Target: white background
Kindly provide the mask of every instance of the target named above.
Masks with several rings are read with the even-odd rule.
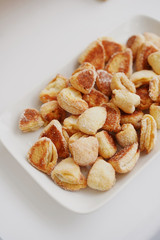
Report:
[[[35,0],[0,0],[0,114],[8,106],[19,99],[38,83],[51,76],[53,72],[65,65],[72,57],[77,55],[80,49],[84,48],[88,42],[100,36],[105,35],[105,30],[110,31],[129,17],[136,14],[145,14],[160,19],[159,13],[160,5],[160,0],[109,0],[105,2],[93,0],[45,0],[41,1]],[[53,201],[30,177],[18,164],[0,143],[0,237],[5,240],[52,239],[67,239],[117,240],[132,240],[160,239],[160,159],[155,160],[122,191],[109,203],[94,213],[86,215],[81,215],[75,214],[66,210]]]

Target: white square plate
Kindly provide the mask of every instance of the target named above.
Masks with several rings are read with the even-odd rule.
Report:
[[[93,211],[97,209],[106,203],[114,196],[150,162],[160,153],[160,149],[158,143],[150,154],[141,156],[135,168],[130,173],[123,175],[118,176],[116,185],[108,192],[100,192],[94,191],[88,188],[77,192],[68,192],[63,190],[54,184],[54,183],[49,177],[32,167],[27,161],[25,157],[28,150],[31,146],[38,138],[41,130],[31,133],[21,133],[18,128],[18,122],[20,114],[24,108],[28,107],[32,107],[39,108],[40,104],[38,97],[40,91],[48,82],[44,82],[34,90],[30,92],[30,94],[26,96],[18,103],[14,106],[10,107],[0,118],[0,137],[2,142],[8,150],[14,157],[19,163],[30,175],[51,197],[66,208],[78,213],[88,213]],[[160,35],[160,22],[156,20],[149,17],[143,16],[136,16],[131,19],[127,21],[112,32],[110,33],[104,31],[104,36],[106,35],[114,37],[118,41],[125,42],[129,36],[138,33],[142,33],[147,31],[155,33]],[[71,73],[74,69],[77,62],[77,57],[71,61],[71,62],[61,69],[54,74],[59,73],[69,77]],[[160,133],[158,133],[158,142],[160,139]]]

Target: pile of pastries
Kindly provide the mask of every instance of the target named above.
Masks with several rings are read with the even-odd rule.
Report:
[[[63,189],[73,191],[88,187],[101,191],[106,191],[113,187],[116,181],[116,174],[125,174],[131,171],[135,166],[140,156],[140,152],[144,152],[148,154],[155,146],[157,131],[160,127],[160,37],[152,33],[136,34],[130,37],[125,45],[117,42],[111,38],[107,37],[102,37],[91,43],[81,55],[79,59],[79,66],[72,74],[69,79],[59,74],[40,92],[40,101],[43,103],[39,110],[32,108],[25,109],[20,118],[19,127],[22,132],[34,131],[42,127],[44,127],[38,139],[29,150],[27,157],[29,163],[39,170],[49,175],[54,182]]]

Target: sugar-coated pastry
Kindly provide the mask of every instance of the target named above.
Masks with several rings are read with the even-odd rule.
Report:
[[[150,98],[154,101],[159,101],[160,89],[160,79],[157,75],[157,77],[154,77],[149,83],[149,94]]]
[[[112,78],[111,83],[111,90],[114,91],[112,90],[116,89],[119,90],[117,89],[127,90],[133,93],[137,92],[136,91],[136,89],[134,83],[128,79],[128,78],[124,73],[118,72],[120,73],[115,73]]]
[[[73,158],[74,161],[80,166],[85,166],[92,165],[96,160],[98,156],[98,141],[96,137],[92,136],[87,136],[89,137],[81,137],[73,142],[74,143],[70,143],[69,147],[70,147]]]
[[[87,184],[90,188],[101,191],[106,191],[112,188],[114,185],[116,181],[115,171],[111,164],[110,164],[99,157],[94,164],[90,170],[87,179]]]
[[[104,48],[102,44],[99,40],[95,40],[97,41],[92,42],[87,48],[81,55],[79,58],[79,63],[81,64],[85,62],[88,62],[92,64],[97,69],[102,69],[104,68],[105,58],[105,53]]]
[[[96,135],[97,141],[98,139],[99,147],[99,152],[100,156],[102,156],[104,158],[109,158],[111,157],[116,153],[117,149],[116,145],[113,138],[108,132],[103,130],[103,131],[98,132]]]
[[[94,66],[90,63],[89,62],[85,62],[83,63],[77,68],[76,68],[72,74],[73,75],[77,73],[78,72],[85,70],[94,70],[95,71],[96,70]]]
[[[29,108],[24,110],[20,117],[19,124],[19,128],[22,132],[26,132],[35,131],[37,130],[44,125],[44,122],[38,110],[37,110],[33,108]]]
[[[87,184],[86,178],[85,178],[81,172],[80,167],[75,163],[71,157],[70,157],[63,160],[59,163],[57,165],[54,169],[51,174],[51,177],[56,184],[65,190],[71,191],[75,191],[79,190],[83,188],[86,188]]]
[[[101,42],[104,48],[105,52],[105,62],[108,62],[111,57],[114,53],[121,52],[123,51],[125,47],[123,47],[125,46],[121,44],[116,42],[112,39],[107,37],[101,37],[103,38],[99,38],[99,39]]]
[[[72,135],[69,139],[69,145],[69,149],[72,155],[73,155],[72,151],[72,147],[71,149],[70,145],[76,141],[77,140],[81,138],[84,138],[89,136],[81,132],[76,132],[76,133]]]
[[[122,149],[118,152],[108,161],[113,167],[117,173],[126,173],[132,170],[136,164],[138,160],[140,155],[140,151],[138,149],[138,143],[135,143]]]
[[[136,71],[144,70],[147,69],[151,69],[150,65],[148,63],[148,57],[150,54],[155,52],[159,50],[158,49],[156,46],[149,42],[144,42],[140,47],[137,52],[136,61],[135,63],[136,67]]]
[[[140,103],[140,97],[138,95],[125,90],[113,90],[113,92],[112,99],[114,104],[126,113],[133,113],[135,111],[135,107],[137,107]]]
[[[50,175],[51,172],[55,166],[57,162],[58,156],[56,148],[52,141],[48,138],[46,137],[42,137],[31,147],[28,153],[27,158],[30,164],[32,165],[39,170]]]
[[[97,70],[97,74],[96,83],[98,90],[104,94],[109,97],[109,95],[110,97],[112,93],[110,85],[111,83],[112,75],[106,71],[104,70]]]
[[[138,107],[139,110],[145,110],[149,109],[149,108],[153,101],[152,100],[149,95],[149,87],[148,85],[144,85],[136,89],[136,93],[140,98],[140,105]]]
[[[147,32],[146,32],[142,35],[144,35],[146,41],[148,41],[155,45],[159,50],[160,48],[160,37],[157,35],[153,33]]]
[[[131,75],[130,79],[134,84],[136,88],[137,88],[145,84],[148,84],[153,78],[157,76],[153,71],[149,70],[142,70],[140,71],[135,72]]]
[[[160,74],[160,51],[156,52],[155,52],[149,55],[148,58],[148,62],[156,74]]]
[[[140,150],[142,151],[146,151],[146,153],[148,153],[154,148],[157,137],[157,125],[155,119],[149,114],[145,114],[142,119],[141,123],[141,127],[140,142]]]
[[[144,114],[141,110],[135,110],[132,114],[128,114],[124,113],[121,114],[121,124],[125,124],[130,123],[136,128],[134,129],[139,129],[141,126],[141,121]]]
[[[107,114],[106,120],[102,128],[108,131],[113,132],[117,132],[121,130],[120,122],[121,116],[121,114],[119,108],[111,102],[108,103],[103,106],[106,108]]]
[[[85,94],[86,94],[90,93],[92,89],[94,86],[96,80],[97,74],[95,70],[89,69],[85,69],[80,71],[79,71],[75,73],[75,74],[70,77],[70,82],[73,87],[79,91]]]
[[[133,61],[132,52],[128,47],[126,50],[122,52],[118,52],[112,55],[105,68],[106,71],[112,74],[119,72],[123,72],[129,77],[132,73],[132,69]]]
[[[64,119],[63,125],[67,132],[70,136],[78,131],[79,131],[79,129],[77,125],[78,117],[79,116],[76,116],[72,115]]]
[[[80,131],[81,131],[87,134],[92,135],[96,134],[97,130],[99,130],[104,124],[106,119],[107,113],[105,108],[103,107],[93,107],[86,110],[86,111],[79,116],[77,125],[78,125]]]
[[[78,115],[82,113],[88,108],[88,104],[82,99],[82,96],[80,92],[74,88],[73,87],[69,87],[64,89],[58,94],[57,98],[58,102],[61,107],[62,108],[68,112],[75,115]]]
[[[128,48],[129,48],[132,50],[133,58],[133,62],[136,58],[138,50],[145,41],[145,39],[143,35],[141,34],[137,34],[139,35],[134,35],[130,37],[127,41],[127,44],[126,44]]]
[[[158,103],[153,103],[150,107],[150,114],[155,120],[157,124],[157,129],[160,129],[160,107]]]
[[[116,134],[116,138],[119,145],[123,147],[125,147],[129,145],[133,145],[131,144],[138,142],[138,138],[137,133],[133,125],[129,123],[125,124],[123,124],[122,127],[121,131]]]
[[[46,137],[50,138],[55,145],[58,153],[58,155],[60,158],[64,158],[69,156],[69,154],[68,145],[66,140],[64,136],[62,131],[62,127],[58,120],[52,120],[43,130],[40,136],[41,137]]]
[[[93,88],[89,94],[87,94],[83,95],[83,100],[85,100],[88,104],[89,107],[102,106],[104,104],[108,103],[108,97],[106,96],[102,93]]]
[[[40,100],[44,103],[49,101],[56,100],[57,98],[58,93],[64,88],[68,87],[69,81],[68,79],[63,76],[59,74],[57,74],[55,78],[41,91],[40,96]]]
[[[54,101],[47,102],[42,105],[40,109],[41,116],[42,116],[45,123],[46,124],[47,124],[54,119],[56,119],[60,121],[61,122],[63,121],[66,116],[66,114],[65,110],[61,108],[56,100],[52,100]]]

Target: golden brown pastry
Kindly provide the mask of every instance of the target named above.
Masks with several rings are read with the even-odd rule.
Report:
[[[96,70],[94,66],[90,63],[89,62],[85,62],[83,63],[77,68],[76,69],[72,74],[73,75],[77,73],[78,72],[85,70],[94,70],[95,71]]]
[[[111,57],[114,53],[121,52],[123,51],[125,47],[121,44],[116,42],[110,38],[106,37],[101,37],[103,38],[99,38],[99,39],[101,42],[104,48],[105,52],[105,62],[108,62]]]
[[[135,111],[135,107],[137,107],[140,103],[140,97],[138,95],[125,90],[113,90],[113,92],[112,99],[114,104],[126,113],[133,113]]]
[[[128,78],[132,73],[132,69],[133,61],[132,52],[128,47],[126,50],[122,52],[118,52],[112,55],[105,68],[106,71],[112,74],[119,72],[121,72],[125,73]]]
[[[70,136],[78,131],[79,131],[79,129],[77,125],[78,117],[79,116],[76,116],[72,115],[64,119],[63,125],[67,132]]]
[[[108,103],[108,97],[106,96],[102,93],[101,92],[96,90],[97,89],[92,89],[90,93],[88,94],[83,95],[83,100],[85,100],[88,104],[89,107],[101,106],[106,103]]]
[[[136,58],[136,71],[144,70],[147,69],[151,69],[151,68],[148,63],[148,57],[150,54],[155,52],[159,50],[158,49],[156,46],[149,42],[144,42],[138,50]]]
[[[88,104],[82,99],[82,96],[80,92],[72,87],[69,87],[64,89],[58,94],[57,98],[58,102],[61,107],[62,108],[68,112],[75,115],[78,115],[82,113],[88,108]]]
[[[57,98],[58,93],[64,88],[68,87],[69,82],[68,79],[63,76],[59,74],[57,74],[55,78],[41,91],[40,96],[40,100],[44,103],[45,103],[49,101],[56,100]]]
[[[79,189],[86,188],[87,184],[86,179],[83,175],[80,170],[80,167],[74,162],[72,158],[67,158],[58,163],[57,165],[54,169],[51,174],[51,177],[56,184],[65,190],[74,191],[81,190]]]
[[[47,102],[42,105],[40,109],[40,113],[43,118],[43,119],[45,123],[46,124],[47,124],[54,119],[59,120],[61,122],[65,119],[66,115],[66,114],[65,110],[61,108],[56,100],[52,100],[54,101]]]
[[[97,75],[95,70],[89,69],[85,69],[80,71],[79,71],[75,73],[75,74],[71,76],[70,81],[71,84],[74,88],[83,93],[86,94],[90,93],[92,89],[94,86],[96,79]]]
[[[156,74],[160,74],[160,51],[156,52],[155,52],[149,55],[148,58],[148,62],[152,68],[153,70]]]
[[[118,152],[108,161],[113,167],[117,173],[126,173],[132,170],[136,164],[138,159],[139,159],[140,153],[140,151],[138,149],[138,143],[135,143],[122,149]]]
[[[111,164],[110,164],[99,157],[94,164],[90,170],[87,179],[87,184],[90,188],[101,191],[106,191],[112,188],[114,185],[116,181],[115,171]]]
[[[117,132],[121,130],[120,122],[121,116],[121,114],[119,108],[115,105],[112,103],[110,102],[104,105],[105,109],[106,107],[107,115],[106,120],[102,128],[108,131],[115,132]]]
[[[152,150],[155,145],[155,142],[157,138],[157,125],[155,119],[149,114],[145,114],[142,119],[141,123],[141,127],[140,142],[140,150],[142,151],[146,151],[146,153],[148,153]]]
[[[136,58],[138,50],[145,41],[145,39],[143,35],[141,34],[137,34],[139,35],[134,35],[130,37],[127,41],[127,44],[126,44],[128,48],[129,48],[132,50],[133,58],[133,62]]]
[[[29,108],[24,110],[20,117],[19,124],[19,128],[22,132],[26,132],[35,131],[37,130],[44,125],[44,122],[38,110],[37,110],[33,108]]]
[[[115,73],[112,78],[111,83],[111,90],[113,91],[114,89],[127,90],[133,93],[137,92],[136,91],[136,89],[134,83],[128,79],[128,77],[123,73],[118,72],[120,73]]]
[[[110,97],[112,93],[110,85],[111,83],[112,75],[106,71],[104,70],[98,70],[97,73],[96,83],[98,90],[107,96]]]
[[[149,83],[149,94],[150,98],[154,101],[159,101],[160,89],[160,79],[157,75],[157,77],[154,77]]]
[[[95,66],[96,70],[101,69],[105,68],[104,67],[105,59],[105,53],[104,48],[101,42],[97,40],[93,42],[87,47],[87,48],[81,55],[79,58],[79,63],[81,64],[85,62],[88,62]]]
[[[73,160],[80,166],[85,166],[92,165],[96,160],[98,156],[98,141],[96,137],[92,136],[87,136],[89,137],[81,137],[73,142],[71,143],[70,143],[69,147],[73,156]]]
[[[144,114],[141,110],[135,110],[132,114],[128,114],[124,113],[121,114],[121,124],[125,124],[130,123],[136,128],[134,129],[139,129],[141,126],[141,121]]]
[[[28,153],[27,158],[30,164],[32,165],[39,170],[50,175],[51,172],[55,166],[57,162],[58,156],[56,148],[52,141],[48,138],[44,137],[42,137],[31,147]]]
[[[137,88],[145,84],[149,84],[149,83],[153,78],[157,76],[153,71],[149,70],[143,70],[135,72],[131,75],[130,79],[134,84],[136,88]]]
[[[70,145],[76,141],[77,140],[81,138],[87,137],[89,136],[81,132],[76,132],[76,133],[72,135],[69,139],[69,149],[72,155],[73,155],[72,150],[72,148],[70,148]]]
[[[153,33],[147,32],[146,32],[142,35],[144,35],[146,41],[148,41],[155,45],[157,48],[160,48],[160,37],[157,35]]]
[[[138,107],[139,110],[145,110],[149,109],[150,105],[152,104],[152,100],[149,95],[149,87],[148,85],[144,85],[136,89],[136,93],[140,98],[140,105]]]
[[[79,116],[77,125],[78,125],[79,130],[87,134],[92,135],[96,134],[97,130],[99,130],[104,124],[106,119],[107,113],[105,108],[103,107],[99,107],[99,106],[97,107],[93,107],[88,109],[83,113]]]
[[[96,134],[96,138],[98,139],[99,147],[99,152],[100,156],[102,156],[104,158],[109,158],[111,157],[116,153],[117,149],[117,148],[112,136],[106,131],[102,130],[104,131],[101,131]]]
[[[43,130],[40,136],[41,137],[45,137],[50,138],[55,145],[58,153],[58,155],[60,158],[64,158],[69,156],[69,154],[68,145],[66,140],[62,132],[62,127],[58,120],[52,120]]]
[[[150,114],[155,120],[157,125],[157,129],[160,129],[160,107],[158,103],[153,103],[150,107]]]
[[[137,133],[135,129],[132,124],[128,123],[127,124],[123,124],[122,127],[121,131],[116,134],[116,138],[119,145],[123,147],[125,147],[129,145],[133,145],[131,144],[138,142],[138,138]]]

